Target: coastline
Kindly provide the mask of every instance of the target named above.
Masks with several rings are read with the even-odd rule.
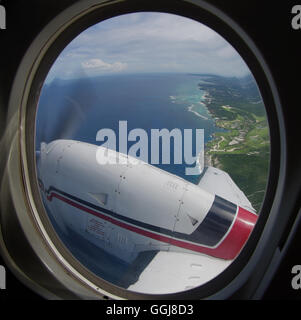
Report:
[[[196,111],[192,109],[196,106],[193,104],[188,107],[188,111],[191,112],[197,116],[205,120],[209,120],[208,118],[202,115]],[[202,104],[205,106],[205,105],[203,102]]]
[[[212,135],[212,139],[205,144],[204,157],[204,166],[211,166],[220,169],[228,173],[236,184],[244,193],[248,198],[254,208],[258,212],[262,203],[266,186],[269,165],[270,145],[269,129],[263,101],[258,99],[253,91],[245,91],[244,87],[240,87],[235,80],[231,79],[226,82],[225,79],[216,78],[214,85],[199,84],[199,90],[206,91],[206,95],[202,102],[211,116],[215,126],[225,130],[221,132],[216,131]]]
[[[199,94],[195,94],[189,99],[185,99],[181,96],[169,96],[173,103],[186,104],[185,110],[201,120],[210,121],[210,125],[214,126],[213,131],[210,137],[210,141],[206,142],[204,148],[203,167],[215,167],[228,173],[236,184],[248,198],[254,208],[258,212],[263,201],[269,169],[270,148],[269,128],[265,108],[255,81],[251,78],[232,78],[210,75],[205,78],[210,78],[210,82],[199,81],[198,86]]]
[[[220,166],[220,162],[218,161],[209,153],[212,150],[208,150],[208,146],[210,143],[210,145],[216,141],[218,147],[218,141],[219,139],[215,136],[214,132],[212,136],[214,138],[213,139],[206,143],[204,147],[204,167],[209,167],[207,166],[215,167],[221,169]],[[199,103],[201,104],[205,107],[208,113],[211,117],[213,121],[215,126],[218,127],[223,128],[223,127],[219,125],[218,120],[221,120],[210,110],[209,106],[213,100],[209,93],[210,92],[205,91],[203,95],[203,100]],[[199,115],[197,112],[193,112],[192,110],[188,110],[190,111]],[[210,118],[206,118],[207,121]],[[213,145],[214,148],[214,143]]]

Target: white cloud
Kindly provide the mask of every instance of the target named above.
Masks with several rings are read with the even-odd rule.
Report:
[[[242,76],[248,73],[248,68],[236,50],[223,38],[217,32],[198,22],[187,18],[171,14],[159,13],[133,13],[106,20],[89,28],[83,32],[70,43],[61,54],[54,65],[48,80],[58,77],[67,78],[99,75],[120,72],[182,72],[213,73],[228,76]]]
[[[127,68],[127,64],[126,63],[118,62],[112,63],[112,64],[104,62],[103,60],[93,58],[95,59],[90,59],[86,61],[82,62],[82,64],[81,64],[84,69],[96,69],[100,71],[105,71],[116,72],[125,70]]]

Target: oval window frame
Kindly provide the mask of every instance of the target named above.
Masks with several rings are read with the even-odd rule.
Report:
[[[250,276],[252,265],[257,264],[266,246],[265,242],[260,243],[259,240],[268,236],[271,232],[272,225],[265,227],[268,219],[273,222],[279,214],[277,210],[278,203],[274,201],[276,193],[281,192],[284,182],[285,150],[285,140],[282,117],[280,100],[270,71],[261,54],[247,34],[231,19],[221,11],[204,1],[194,0],[187,1],[175,0],[166,0],[157,4],[150,1],[102,1],[90,0],[83,3],[77,3],[64,11],[51,22],[41,33],[29,49],[22,63],[15,81],[10,108],[12,112],[20,107],[20,158],[24,189],[29,207],[29,213],[33,222],[32,226],[23,226],[25,233],[40,232],[48,249],[56,256],[58,263],[62,263],[67,270],[85,286],[91,288],[97,297],[105,297],[129,299],[171,299],[188,298],[192,299],[224,297],[229,296],[235,288],[243,285]],[[247,64],[256,80],[265,104],[270,128],[271,152],[269,177],[264,200],[261,209],[260,217],[247,243],[238,258],[221,274],[214,279],[200,287],[184,292],[165,295],[151,295],[136,293],[116,287],[97,277],[85,268],[71,255],[58,238],[47,218],[40,196],[36,175],[34,146],[35,118],[38,99],[45,78],[52,64],[64,47],[79,33],[95,23],[122,14],[142,11],[163,12],[176,14],[196,20],[206,25],[217,32],[235,48]],[[42,249],[36,243],[33,247],[36,252]]]

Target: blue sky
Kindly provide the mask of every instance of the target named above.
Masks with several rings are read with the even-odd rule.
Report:
[[[55,62],[47,78],[47,83],[56,78],[68,79],[109,74],[148,72],[159,72],[210,73],[227,76],[243,76],[249,73],[249,69],[234,48],[213,30],[193,20],[171,14],[159,13],[132,13],[107,20],[93,26],[83,32],[68,45]]]

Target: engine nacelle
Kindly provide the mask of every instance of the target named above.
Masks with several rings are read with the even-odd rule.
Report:
[[[65,231],[69,228],[83,236],[89,241],[128,262],[133,261],[140,252],[150,250],[183,251],[197,254],[201,253],[222,259],[231,260],[236,257],[247,240],[257,219],[257,215],[244,209],[229,201],[210,193],[183,179],[146,163],[111,150],[100,150],[107,152],[105,156],[117,160],[110,163],[100,164],[96,159],[100,147],[82,142],[67,140],[56,140],[47,145],[43,143],[38,161],[38,174],[40,183],[44,196],[44,202],[48,212],[55,220],[61,229]]]

